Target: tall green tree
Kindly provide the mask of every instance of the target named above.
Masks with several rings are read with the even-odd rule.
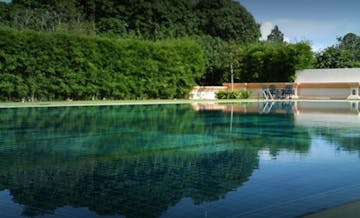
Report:
[[[288,44],[288,47],[294,50],[295,52],[295,69],[298,70],[309,69],[314,67],[315,63],[315,59],[314,54],[312,50],[309,42],[303,41],[298,43],[292,44]]]
[[[80,6],[78,1],[74,0],[61,0],[57,1],[53,0],[48,1],[38,0],[40,1],[26,0],[14,0],[9,4],[11,8],[11,12],[9,17],[9,25],[16,28],[21,29],[31,29],[39,31],[79,32],[89,33],[89,29],[90,25],[86,26],[87,22],[88,23],[82,13],[79,9]]]
[[[20,28],[33,29],[43,31],[68,31],[89,33],[90,31],[100,33],[111,33],[123,36],[124,32],[141,38],[155,40],[197,35],[209,35],[213,37],[218,37],[227,41],[235,40],[241,43],[256,42],[260,35],[259,25],[255,21],[253,17],[239,2],[232,0],[155,0],[57,0],[15,0],[9,4],[13,6],[10,23],[15,27]]]
[[[225,40],[235,40],[241,43],[248,43],[258,41],[260,35],[260,30],[259,26],[255,21],[252,15],[238,2],[230,0],[199,0],[197,4],[196,3],[196,8],[200,16],[201,22],[201,31],[206,34],[216,37],[219,37]]]
[[[229,43],[217,37],[213,37],[206,35],[208,36],[200,36],[196,38],[197,41],[201,46],[204,51],[205,56],[206,60],[206,71],[202,77],[196,82],[201,85],[221,85],[224,81],[224,76],[225,72],[229,69],[229,64],[230,64],[226,58],[223,54],[226,49],[229,45]]]
[[[294,81],[296,70],[307,68],[312,66],[313,61],[311,47],[306,43],[302,42],[298,44],[265,43],[257,43],[247,46],[243,55],[243,63],[241,75],[241,82],[287,82]]]
[[[0,0],[0,24],[4,25],[8,24],[9,20],[9,13],[10,9],[8,4],[4,2],[1,2]]]
[[[203,75],[197,82],[200,85],[222,85],[222,83],[230,81],[231,73],[231,64],[233,69],[233,74],[235,81],[240,81],[240,75],[241,71],[242,61],[243,47],[233,42],[228,42],[217,37],[206,36],[196,37],[197,41],[201,46],[204,51],[205,56],[206,60],[206,71]]]
[[[344,36],[339,38],[338,37],[339,44],[339,48],[347,50],[352,53],[354,60],[354,62],[360,62],[360,37],[353,33],[349,33]]]
[[[284,42],[284,35],[279,29],[277,25],[275,25],[275,26],[271,31],[271,32],[267,37],[267,41],[271,42],[282,43]]]
[[[353,56],[351,52],[347,50],[339,48],[338,46],[331,46],[320,52],[319,52],[315,55],[316,57],[316,65],[315,63],[316,68],[348,68],[355,67],[356,65],[353,60]]]

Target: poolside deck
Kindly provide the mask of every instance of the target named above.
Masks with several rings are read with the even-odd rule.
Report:
[[[360,101],[360,100],[356,100],[342,99],[343,100],[335,99],[276,99],[269,101],[262,99],[253,99],[231,100],[214,100],[198,99],[194,100],[184,99],[157,99],[153,100],[99,100],[91,101],[93,100],[83,101],[47,101],[25,102],[0,102],[0,108],[11,108],[34,107],[53,107],[90,106],[105,106],[128,105],[140,105],[163,104],[182,104],[205,103],[240,103],[263,102],[287,102],[291,101],[300,102],[356,102]]]
[[[304,216],[303,218],[340,218],[338,217],[345,218],[358,218],[360,215],[360,201],[355,201],[357,202],[353,202],[336,207],[328,209],[325,210],[320,212]]]

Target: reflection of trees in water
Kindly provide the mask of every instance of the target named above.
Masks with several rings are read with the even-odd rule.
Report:
[[[62,159],[64,163],[58,162],[53,162],[53,156],[42,157],[44,165],[26,163],[21,159],[17,158],[17,152],[11,153],[7,159],[13,161],[11,168],[1,163],[1,181],[11,192],[16,201],[27,206],[24,214],[32,216],[50,212],[59,207],[66,205],[71,205],[75,207],[86,207],[100,214],[122,214],[128,217],[157,217],[170,206],[175,204],[185,197],[190,197],[197,204],[207,201],[212,201],[224,197],[226,193],[240,186],[252,173],[253,169],[258,168],[258,162],[256,150],[242,149],[234,151],[195,155],[178,155],[174,153],[111,160],[67,160],[66,154],[62,157],[55,157],[55,159]]]
[[[333,128],[318,128],[313,130],[313,134],[320,136],[328,142],[332,144],[334,144],[338,146],[338,148],[344,150],[344,151],[357,152],[358,152],[360,156],[360,133],[359,129],[353,128],[349,129]]]
[[[234,143],[259,149],[269,149],[270,153],[275,156],[282,150],[294,151],[300,153],[307,153],[310,145],[310,137],[307,128],[295,126],[293,114],[261,114],[255,113],[245,114],[241,113],[237,114],[233,114],[231,128],[229,126],[229,120],[230,114],[218,112],[218,116],[213,116],[214,112],[212,111],[200,111],[201,114],[208,114],[204,116],[208,122],[207,127],[208,125],[207,131],[212,133],[208,135],[215,135],[221,138],[230,138],[234,140]]]
[[[190,197],[197,204],[207,201],[213,201],[223,197],[230,191],[238,187],[248,179],[254,169],[258,167],[258,157],[257,153],[260,149],[269,148],[275,156],[279,150],[284,149],[300,152],[305,152],[309,149],[310,139],[305,129],[295,127],[292,115],[280,115],[276,116],[235,114],[233,118],[232,130],[229,132],[229,114],[213,111],[194,112],[189,105],[156,105],[148,106],[94,107],[54,108],[34,108],[11,110],[3,110],[0,119],[1,137],[0,146],[0,187],[9,189],[17,202],[26,205],[24,214],[31,216],[48,213],[61,206],[87,207],[99,214],[123,214],[129,217],[157,217],[170,206],[175,204],[185,197]]]
[[[23,146],[31,152],[34,146],[42,147],[45,153],[62,151],[67,152],[71,155],[85,154],[104,155],[114,152],[120,154],[155,151],[183,148],[191,148],[195,145],[200,146],[207,144],[216,144],[222,141],[226,142],[235,141],[244,146],[249,145],[259,147],[267,147],[307,152],[309,137],[305,128],[295,127],[292,114],[277,115],[235,114],[233,118],[232,131],[229,133],[229,114],[216,111],[204,111],[196,112],[192,110],[190,105],[154,105],[150,106],[93,107],[53,108],[31,108],[3,110],[0,120],[2,138],[6,140],[1,143],[10,146]]]
[[[360,154],[360,135],[355,136],[357,137],[350,137],[352,136],[347,137],[343,137],[335,139],[337,142],[337,143],[341,145],[341,148],[345,150],[346,151],[355,151],[359,152],[359,156]]]

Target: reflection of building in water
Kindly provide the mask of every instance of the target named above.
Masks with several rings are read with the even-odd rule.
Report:
[[[359,102],[331,102],[333,103],[325,102],[297,102],[297,112],[295,118],[297,125],[302,125],[307,127],[318,126],[333,126],[339,128],[343,126],[350,127],[348,126],[360,127],[360,113]]]
[[[295,110],[296,112],[296,102],[292,101],[287,102],[261,101],[258,102],[256,102],[237,104],[228,104],[206,103],[199,103],[193,104],[193,109],[197,111],[204,110],[216,110],[225,112],[238,113],[259,113],[263,114],[270,113],[289,114],[294,113]]]
[[[360,125],[360,104],[358,101],[348,102],[325,102],[303,101],[274,102],[272,101],[258,101],[260,102],[255,102],[239,104],[223,104],[205,103],[193,104],[193,108],[197,111],[202,110],[216,110],[228,113],[253,113],[266,114],[270,113],[281,114],[292,114],[293,112],[297,124],[308,126],[327,123],[327,125],[331,125],[331,123],[338,124],[339,122],[358,126]]]
[[[321,139],[326,141],[331,144],[335,145],[337,149],[352,152],[357,152],[360,156],[360,113],[359,102],[335,102],[331,103],[311,102],[298,102],[297,107],[299,112],[294,117],[295,125],[299,127],[303,127],[308,129],[309,134],[315,137],[321,137]]]
[[[225,104],[223,105],[203,105],[200,107],[195,107],[196,110],[217,110],[228,114],[229,128],[233,133],[236,125],[236,117],[242,117],[238,119],[246,119],[246,116],[241,116],[241,114],[253,114],[254,116],[272,114],[288,116],[296,129],[305,129],[308,134],[313,137],[320,137],[330,143],[335,145],[340,149],[353,152],[360,152],[360,102],[356,101],[352,102],[325,102],[303,101],[294,101],[292,102],[256,102],[238,105]],[[294,132],[288,137],[292,138],[296,138],[296,132]]]

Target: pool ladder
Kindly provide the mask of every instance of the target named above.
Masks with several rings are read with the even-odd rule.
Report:
[[[265,105],[264,105],[261,113],[263,113],[267,114],[271,112],[271,110],[275,103],[274,101],[270,102],[266,102]]]
[[[268,100],[274,100],[274,99],[269,89],[267,88],[263,89],[262,88],[262,93],[265,99]]]

